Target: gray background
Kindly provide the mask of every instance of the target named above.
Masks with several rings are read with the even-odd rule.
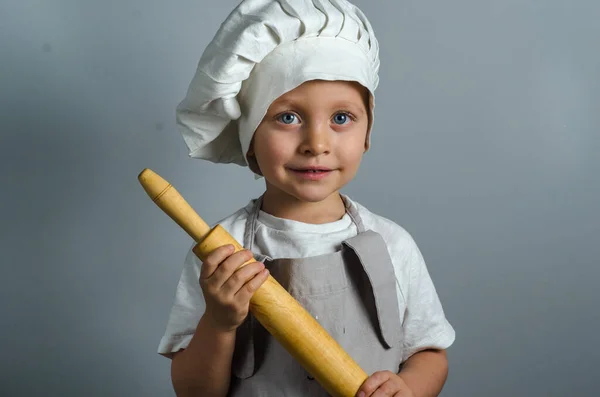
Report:
[[[344,191],[373,211],[400,223],[414,236],[424,255],[447,314],[457,333],[456,343],[449,351],[450,375],[442,396],[597,396],[599,329],[600,188],[598,184],[600,111],[600,3],[596,1],[356,1],[371,20],[380,40],[382,65],[373,143],[355,180]],[[186,251],[192,241],[146,197],[135,177],[144,167],[152,168],[170,181],[210,224],[228,215],[262,192],[263,182],[254,181],[249,171],[235,165],[219,166],[190,159],[174,124],[174,107],[183,97],[201,52],[237,1],[151,1],[1,0],[0,5],[0,241],[1,249],[0,300],[2,355],[0,373],[0,396],[170,396],[169,361],[154,353],[165,326]]]

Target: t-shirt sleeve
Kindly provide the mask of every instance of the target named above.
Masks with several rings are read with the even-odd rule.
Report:
[[[406,308],[403,325],[404,331],[403,354],[403,362],[417,352],[428,349],[446,349],[455,341],[455,331],[446,318],[439,298],[420,251],[415,243],[411,241],[411,246],[408,253],[409,264],[409,282],[406,297]]]
[[[199,282],[201,262],[190,248],[185,260],[182,273],[176,289],[174,303],[170,312],[169,318],[164,336],[161,338],[158,349],[158,353],[166,357],[171,357],[172,353],[176,352],[187,347],[191,340],[194,334],[199,321],[205,310],[205,302]]]

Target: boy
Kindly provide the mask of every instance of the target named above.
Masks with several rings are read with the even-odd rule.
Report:
[[[362,384],[357,396],[437,396],[447,376],[446,348],[454,341],[454,331],[445,316],[419,250],[409,234],[393,222],[374,214],[338,191],[353,178],[368,147],[373,118],[373,94],[378,83],[378,45],[369,22],[359,9],[344,0],[294,1],[244,0],[228,17],[202,57],[185,100],[178,106],[178,120],[192,156],[215,162],[246,165],[267,184],[264,194],[219,223],[248,250],[233,254],[231,247],[219,247],[202,264],[192,251],[188,254],[167,328],[158,352],[172,358],[172,380],[179,396],[323,396],[327,394],[248,313],[249,299],[271,273],[371,376]],[[260,261],[236,270],[253,255]]]

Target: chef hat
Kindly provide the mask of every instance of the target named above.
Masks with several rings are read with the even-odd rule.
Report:
[[[229,15],[203,53],[184,99],[177,107],[176,116],[191,157],[218,163],[233,163],[249,167],[255,174],[260,175],[257,165],[246,156],[254,133],[274,100],[305,82],[312,80],[341,80],[357,82],[369,90],[372,113],[374,92],[378,84],[379,48],[369,21],[357,7],[345,0],[244,0]],[[366,146],[370,145],[368,132]]]

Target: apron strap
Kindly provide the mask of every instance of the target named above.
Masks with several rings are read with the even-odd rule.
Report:
[[[243,241],[243,247],[250,250],[253,250],[254,242],[254,235],[256,228],[256,224],[258,217],[259,212],[262,204],[263,195],[262,195],[256,199],[254,199],[247,219],[245,223],[245,227]]]
[[[383,344],[388,348],[399,345],[402,340],[402,326],[399,311],[396,288],[396,279],[393,264],[387,249],[387,245],[381,235],[371,230],[368,230],[343,242],[343,246],[348,247],[361,264],[369,282],[362,283],[361,290],[365,287],[372,291],[361,291],[368,305],[371,300],[371,306],[374,302],[376,311],[380,334]]]
[[[250,312],[244,322],[240,325],[236,331],[236,338],[232,369],[232,373],[239,379],[245,379],[251,377],[256,371],[256,358],[255,339],[257,331],[262,327]],[[243,240],[243,247],[254,252],[254,233],[256,229],[256,224],[258,216],[262,203],[263,194],[256,199],[254,199],[248,217],[246,221]],[[266,264],[269,258],[265,255],[258,255],[254,253],[255,259]]]
[[[349,199],[346,195],[339,193],[345,206],[346,212],[357,227],[357,233],[360,234],[366,230],[362,221],[362,219],[358,211],[351,203]]]

